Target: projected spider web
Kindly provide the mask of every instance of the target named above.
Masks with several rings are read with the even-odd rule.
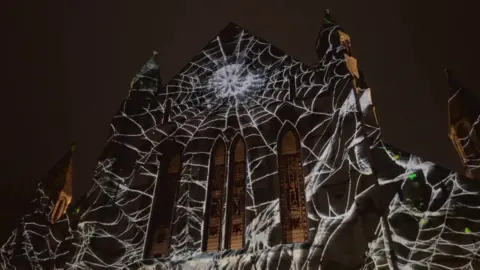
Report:
[[[218,137],[229,143],[238,134],[245,139],[249,158],[247,164],[247,216],[251,216],[246,229],[246,240],[249,254],[266,252],[280,243],[280,211],[278,198],[265,192],[265,188],[278,182],[277,174],[278,132],[288,126],[297,131],[301,139],[304,169],[309,173],[305,175],[307,203],[311,206],[308,214],[312,228],[311,235],[315,236],[314,247],[303,256],[316,257],[325,252],[322,246],[334,230],[346,230],[351,225],[341,224],[354,214],[351,209],[356,197],[370,187],[375,182],[365,153],[369,150],[364,140],[353,84],[353,78],[345,64],[346,46],[337,42],[339,26],[327,20],[323,35],[325,44],[320,44],[319,48],[324,56],[314,70],[287,56],[279,50],[236,26],[230,25],[216,38],[178,75],[167,85],[164,92],[159,94],[157,99],[160,104],[165,104],[168,98],[172,100],[171,122],[175,123],[177,129],[168,136],[185,148],[184,176],[181,181],[181,195],[177,202],[172,248],[173,259],[199,253],[201,246],[210,152]],[[295,97],[290,94],[291,82],[295,84]],[[313,201],[313,196],[327,201]],[[158,128],[158,133],[167,133]],[[162,144],[161,140],[151,144]],[[312,266],[319,262],[311,261]]]
[[[380,178],[380,183],[391,183],[396,182],[401,185],[401,191],[391,202],[389,206],[388,225],[391,229],[391,241],[385,238],[385,232],[381,224],[377,231],[378,238],[370,244],[369,261],[363,269],[479,269],[479,250],[480,244],[478,232],[480,217],[478,213],[479,205],[480,186],[472,181],[417,157],[394,148],[390,146],[384,145],[383,155],[390,160],[389,168],[384,169]],[[394,250],[392,254],[388,254],[390,250]],[[391,267],[396,264],[396,268]]]
[[[227,142],[239,135],[245,139],[249,157],[247,167],[247,214],[250,218],[246,230],[246,240],[249,254],[265,252],[280,243],[280,218],[278,197],[267,194],[266,188],[277,181],[277,132],[287,125],[297,131],[301,139],[303,165],[306,170],[306,195],[313,231],[309,234],[317,236],[309,257],[319,256],[326,251],[320,247],[327,238],[326,230],[332,232],[348,225],[342,225],[342,220],[352,215],[350,210],[357,195],[369,188],[374,182],[367,160],[360,155],[368,149],[361,144],[363,140],[351,75],[345,65],[345,46],[335,41],[339,27],[329,21],[323,35],[329,45],[324,50],[324,57],[315,71],[238,27],[231,25],[216,38],[177,76],[150,103],[146,104],[134,114],[122,112],[114,119],[112,136],[106,148],[106,158],[101,159],[94,179],[96,184],[89,196],[90,205],[82,214],[82,219],[78,226],[79,236],[73,261],[70,266],[74,268],[101,267],[120,267],[126,264],[140,261],[143,253],[155,178],[158,174],[158,157],[163,154],[156,149],[173,140],[184,147],[183,157],[184,161],[180,190],[175,210],[174,230],[172,236],[170,262],[200,253],[210,151],[215,141],[220,138]],[[160,123],[166,113],[168,100],[172,100],[167,123]],[[318,204],[311,198],[315,195],[328,200]],[[295,83],[295,97],[290,96],[290,83]],[[153,91],[135,91],[144,95]],[[132,99],[127,99],[126,105],[134,104]],[[107,252],[100,246],[109,247]],[[113,199],[115,204],[107,204]]]
[[[20,269],[53,269],[56,260],[65,260],[68,256],[69,251],[64,249],[72,240],[72,235],[70,229],[70,223],[68,217],[64,216],[57,220],[54,224],[50,224],[50,219],[57,199],[59,194],[59,190],[55,191],[53,187],[57,185],[63,186],[64,182],[61,181],[66,181],[68,168],[72,153],[70,149],[62,158],[50,171],[45,178],[38,182],[33,198],[28,204],[20,221],[16,228],[11,235],[0,249],[0,267],[3,269],[14,269],[18,267]]]
[[[378,224],[376,231],[376,238],[370,243],[365,264],[361,269],[476,269],[480,267],[479,246],[478,234],[480,218],[478,211],[480,207],[480,186],[476,180],[472,180],[387,144],[381,141],[378,136],[372,136],[378,139],[371,144],[373,160],[378,182],[384,189],[396,190],[396,194],[388,203],[388,212]],[[364,106],[363,115],[370,134],[380,134],[372,103],[368,102],[369,106]],[[362,96],[370,96],[370,92],[366,91]]]
[[[72,213],[67,214],[71,235],[61,243],[62,249],[50,249],[47,257],[54,260],[57,268],[76,269],[218,269],[385,269],[474,269],[478,267],[478,187],[455,174],[383,143],[379,126],[376,119],[370,90],[350,55],[350,39],[327,13],[316,47],[320,60],[315,68],[308,67],[236,25],[230,24],[216,37],[177,75],[162,89],[158,66],[152,57],[133,79],[130,93],[111,123],[111,134],[96,167],[93,187],[78,206],[78,226],[72,226]],[[214,253],[202,253],[207,205],[207,195],[212,149],[221,139],[229,150],[231,145],[239,137],[244,139],[247,152],[246,177],[245,248],[240,250],[224,250]],[[293,130],[299,135],[308,214],[309,242],[283,245],[279,196],[274,187],[279,185],[278,165],[279,135],[285,130]],[[152,218],[155,214],[155,196],[163,196],[160,173],[164,158],[175,145],[182,149],[182,170],[174,211],[169,254],[166,258],[143,260],[150,246],[149,239],[156,228]],[[3,246],[1,255],[14,253],[11,245]],[[24,234],[36,234],[38,229],[29,229]],[[223,233],[221,243],[227,242]],[[31,261],[40,260],[30,256]]]
[[[49,223],[50,213],[53,211],[54,205],[49,195],[45,193],[43,185],[39,184],[35,192],[35,199],[29,203],[29,210],[22,218],[20,223],[3,246],[0,253],[0,266],[4,269],[14,269],[15,267],[12,263],[11,259],[15,260],[18,257],[22,257],[29,263],[19,267],[26,267],[34,269],[44,269],[53,268],[55,260],[65,255],[60,245],[63,241],[67,241],[72,238],[68,233],[69,224],[67,219],[64,218],[57,221],[52,229]],[[19,239],[23,245],[18,246]],[[64,231],[67,235],[60,233]]]

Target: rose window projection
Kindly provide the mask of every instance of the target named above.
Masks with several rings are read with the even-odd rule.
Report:
[[[61,205],[69,183],[58,171],[66,171],[64,160],[41,182],[24,215],[0,251],[0,267],[6,269],[421,269],[480,269],[480,187],[478,175],[479,143],[479,101],[448,72],[450,130],[448,134],[464,167],[464,172],[456,173],[389,145],[383,141],[373,102],[375,91],[370,89],[352,54],[351,38],[331,17],[327,10],[315,47],[319,59],[314,68],[302,63],[236,25],[230,23],[176,75],[164,86],[160,79],[160,67],[153,56],[133,78],[128,95],[111,121],[109,136],[94,173],[92,189],[66,208],[55,211],[55,205]]]

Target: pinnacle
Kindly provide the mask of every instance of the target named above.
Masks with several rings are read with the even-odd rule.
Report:
[[[156,57],[159,54],[155,51],[153,51],[153,54],[146,63],[142,66],[141,70],[136,74],[139,75],[145,75],[149,76],[154,77],[153,75],[154,73],[158,73],[159,69],[159,65],[158,65]]]
[[[330,51],[330,43],[329,36],[331,31],[337,30],[341,30],[341,29],[337,23],[332,19],[331,15],[331,11],[330,9],[326,9],[325,8],[324,13],[323,23],[320,31],[316,41],[316,52],[319,58],[321,59],[328,52],[326,51]]]
[[[336,21],[332,18],[332,14],[330,9],[325,9],[324,12],[324,27],[326,28],[330,26],[337,25]]]

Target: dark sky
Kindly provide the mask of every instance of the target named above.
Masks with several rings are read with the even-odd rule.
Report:
[[[479,96],[478,73],[478,15],[472,1],[427,1],[289,0],[200,1],[196,0],[154,1],[33,1],[7,0],[2,6],[2,22],[1,49],[2,81],[0,101],[1,129],[0,167],[1,191],[0,204],[4,205],[1,219],[0,242],[8,235],[21,212],[21,207],[31,195],[36,183],[62,156],[72,141],[78,143],[74,159],[74,195],[78,196],[89,189],[96,160],[100,154],[108,131],[108,123],[127,94],[130,80],[155,48],[158,52],[164,83],[174,76],[214,35],[231,21],[243,26],[252,33],[270,42],[296,58],[310,64],[315,64],[314,43],[321,25],[325,8],[331,8],[334,17],[352,37],[353,50],[372,90],[384,139],[398,147],[455,170],[460,168],[458,159],[447,136],[447,85],[443,76],[443,68],[450,67],[461,81]]]

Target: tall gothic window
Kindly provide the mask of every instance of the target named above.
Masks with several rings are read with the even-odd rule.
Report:
[[[225,147],[223,142],[221,142],[216,144],[214,151],[214,158],[210,173],[209,194],[210,197],[208,217],[208,232],[207,251],[218,251],[220,248],[222,221],[223,196],[225,185]]]
[[[283,235],[283,243],[295,243],[307,241],[308,237],[305,191],[304,182],[298,138],[292,131],[288,131],[284,135],[281,140],[279,160],[280,194],[281,211]]]
[[[230,248],[235,250],[243,248],[244,243],[245,217],[245,168],[246,164],[245,157],[245,146],[243,140],[239,139],[235,145],[234,148],[233,166],[230,167],[233,168],[232,194],[231,205],[232,212],[230,222],[231,220]]]
[[[175,197],[181,172],[181,155],[177,154],[170,160],[165,178],[160,178],[157,180],[161,183],[157,188],[162,188],[161,199],[162,201],[158,210],[156,211],[160,211],[159,224],[155,232],[153,241],[152,252],[153,256],[156,257],[165,256],[168,252],[170,241],[170,234]]]

